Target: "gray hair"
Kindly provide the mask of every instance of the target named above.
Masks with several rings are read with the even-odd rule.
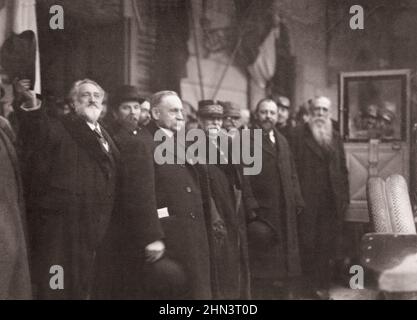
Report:
[[[177,96],[178,98],[178,94],[174,91],[166,90],[162,91],[160,91],[153,94],[149,99],[150,104],[150,108],[152,109],[159,106],[161,103],[164,97],[169,96]]]
[[[70,101],[74,102],[79,92],[80,87],[85,84],[91,84],[97,87],[99,90],[103,98],[105,97],[106,93],[102,87],[96,82],[92,80],[88,79],[82,79],[84,80],[79,80],[73,83],[73,84],[70,90],[68,97]]]
[[[324,96],[316,96],[316,97],[312,99],[312,101],[310,105],[310,110],[317,106],[321,106],[326,107],[330,110],[331,106],[331,101],[328,97]]]

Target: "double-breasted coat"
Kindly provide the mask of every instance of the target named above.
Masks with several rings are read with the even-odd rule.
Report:
[[[262,146],[255,144],[252,136],[251,147],[256,156],[261,154],[262,168],[259,174],[249,176],[253,193],[259,206],[258,215],[263,219],[267,221],[275,228],[277,239],[276,244],[268,248],[254,248],[249,242],[249,250],[252,276],[256,278],[283,279],[297,276],[301,274],[297,225],[297,211],[304,207],[304,202],[302,198],[295,166],[287,140],[274,128],[275,144],[270,143],[268,135],[262,134]]]
[[[32,250],[31,254],[34,280],[38,299],[83,299],[94,298],[101,285],[98,281],[97,266],[105,268],[106,264],[112,262],[101,259],[106,247],[105,242],[110,220],[113,212],[117,177],[118,149],[102,126],[101,131],[109,146],[109,152],[105,151],[98,138],[85,121],[74,114],[70,114],[61,120],[49,118],[42,108],[31,112],[19,111],[21,129],[20,133],[25,153],[25,169],[27,189]],[[49,283],[59,284],[58,290]],[[50,282],[54,275],[58,276]]]
[[[164,212],[160,219],[165,236],[164,240],[166,247],[166,255],[176,261],[184,268],[190,290],[188,296],[179,298],[198,299],[211,299],[210,258],[205,213],[203,207],[203,202],[200,182],[200,173],[196,165],[188,163],[181,153],[172,154],[175,163],[167,163],[159,164],[154,161],[155,184],[157,207]],[[162,142],[153,140],[155,133],[159,128],[152,121],[142,132],[147,135],[147,144],[153,152]],[[179,141],[179,148],[186,148]],[[167,139],[175,139],[175,136]]]

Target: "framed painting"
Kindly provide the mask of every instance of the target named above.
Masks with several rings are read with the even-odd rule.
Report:
[[[341,131],[344,138],[345,142],[366,142],[372,139],[378,139],[383,142],[394,141],[405,141],[407,138],[407,109],[409,93],[409,70],[388,70],[384,71],[346,72],[340,74],[339,99],[339,115]]]

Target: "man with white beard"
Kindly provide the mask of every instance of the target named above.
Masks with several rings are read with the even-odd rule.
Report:
[[[328,292],[331,282],[331,261],[336,257],[339,247],[344,216],[349,200],[349,193],[348,174],[342,140],[338,132],[332,128],[331,111],[331,101],[326,97],[321,96],[314,99],[310,107],[310,121],[296,129],[292,146],[302,193],[305,203],[305,210],[299,220],[299,235],[303,272],[309,281],[311,292],[315,298],[324,299],[330,298]]]
[[[87,299],[107,296],[105,290],[108,279],[100,272],[110,267],[113,262],[106,249],[107,237],[114,206],[116,191],[116,181],[119,158],[119,151],[108,134],[98,121],[103,109],[104,90],[94,81],[87,79],[75,82],[70,93],[72,112],[59,120],[49,117],[33,92],[29,90],[30,82],[23,79],[15,83],[15,108],[18,114],[21,127],[20,136],[23,146],[25,165],[28,216],[31,215],[31,247],[33,275],[36,297],[42,299]]]

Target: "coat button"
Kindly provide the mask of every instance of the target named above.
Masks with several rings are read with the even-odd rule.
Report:
[[[192,219],[195,219],[196,218],[195,214],[191,212],[190,215]]]
[[[187,186],[186,188],[186,192],[191,193],[192,191],[191,187]]]

